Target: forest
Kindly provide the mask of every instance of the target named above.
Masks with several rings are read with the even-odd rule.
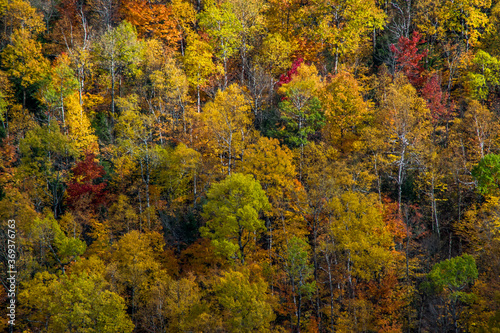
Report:
[[[362,332],[370,333],[423,332],[500,332],[500,0],[0,0],[0,184],[1,330],[8,332],[136,333],[183,332]]]

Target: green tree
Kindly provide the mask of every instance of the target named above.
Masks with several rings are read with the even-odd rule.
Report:
[[[265,229],[265,225],[263,220],[259,219],[259,213],[267,211],[271,208],[266,196],[259,182],[254,179],[252,175],[246,175],[234,173],[221,182],[213,185],[207,193],[208,203],[204,206],[202,215],[207,221],[206,226],[200,228],[201,236],[210,238],[214,246],[218,252],[227,257],[233,259],[238,259],[244,264],[249,252],[256,244],[256,236],[262,233]]]
[[[67,55],[63,54],[57,60],[51,71],[51,78],[40,90],[40,99],[47,107],[50,115],[55,112],[56,109],[60,109],[61,118],[62,118],[63,129],[66,128],[65,103],[65,99],[74,92],[74,91],[78,86],[78,81],[75,76],[73,69],[70,66],[70,59]],[[51,120],[49,115],[49,122]]]
[[[283,101],[279,104],[281,113],[281,117],[285,125],[285,129],[277,131],[279,135],[284,137],[286,142],[293,147],[303,147],[308,144],[309,136],[321,128],[324,124],[324,115],[318,95],[321,84],[317,69],[314,65],[308,66],[303,64],[298,67],[296,74],[289,83],[284,84],[280,87],[279,92],[283,97]]]
[[[459,321],[462,304],[470,303],[474,298],[474,294],[465,292],[466,288],[470,285],[477,279],[479,275],[475,260],[471,255],[463,254],[464,255],[442,261],[434,265],[431,271],[428,275],[431,285],[435,294],[439,295],[445,299],[445,306],[450,314],[454,331],[459,332]]]
[[[36,260],[38,260],[40,267],[48,267],[51,271],[55,268],[60,269],[64,273],[67,265],[84,253],[86,249],[86,244],[78,238],[73,237],[69,237],[63,232],[59,223],[54,218],[49,212],[45,218],[38,217],[27,226],[26,231],[26,242],[32,250]]]
[[[498,86],[500,83],[500,61],[495,57],[482,50],[478,50],[472,61],[475,70],[468,73],[466,77],[470,87],[472,98],[479,100],[486,100],[491,90]]]
[[[480,161],[472,170],[472,175],[476,178],[477,182],[477,186],[480,193],[484,195],[491,194],[498,194],[500,190],[500,156],[495,154],[486,154]]]
[[[238,50],[241,44],[240,34],[243,29],[242,25],[234,13],[232,4],[229,2],[224,2],[220,5],[210,1],[203,12],[199,16],[199,24],[207,33],[210,37],[214,48],[216,57],[222,61],[224,70],[224,82],[223,87],[226,88],[228,83],[228,61]]]

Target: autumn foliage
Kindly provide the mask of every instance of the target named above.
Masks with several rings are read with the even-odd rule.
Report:
[[[16,261],[16,298],[3,289],[0,330],[8,332],[347,332],[380,333],[415,332],[462,333],[499,332],[500,322],[500,2],[485,0],[400,1],[350,0],[0,0],[0,282],[9,287],[12,255]],[[6,304],[16,302],[16,325],[9,325]],[[15,220],[16,239],[8,231]]]

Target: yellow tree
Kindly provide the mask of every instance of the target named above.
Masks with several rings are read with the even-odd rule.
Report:
[[[191,34],[188,39],[188,43],[186,49],[183,59],[184,66],[188,81],[191,87],[196,89],[197,97],[197,110],[199,114],[201,109],[200,90],[207,85],[210,76],[224,71],[220,66],[215,65],[212,59],[213,55],[212,50],[209,44],[201,39],[195,34]]]
[[[384,131],[383,135],[388,145],[389,152],[392,163],[395,166],[394,175],[390,176],[395,180],[397,187],[397,195],[400,212],[401,208],[403,192],[403,185],[406,180],[407,173],[411,165],[415,165],[418,161],[419,148],[423,143],[430,138],[431,129],[430,122],[430,112],[424,100],[418,96],[414,87],[401,76],[396,78],[394,83],[389,86],[387,97],[383,102],[382,108],[384,123]]]
[[[87,115],[84,111],[79,101],[78,93],[76,92],[66,98],[67,119],[68,129],[70,139],[74,142],[74,146],[78,152],[82,155],[86,152],[97,154],[99,149],[97,137],[94,133]]]
[[[2,53],[3,64],[7,68],[7,72],[15,84],[20,86],[23,92],[23,108],[26,104],[26,94],[36,89],[38,85],[47,73],[49,62],[43,56],[41,50],[41,44],[33,38],[29,31],[25,29],[19,29],[14,32],[11,39],[11,44],[6,47]]]
[[[208,102],[205,106],[201,115],[207,137],[207,145],[210,150],[210,153],[220,158],[221,168],[230,175],[235,166],[235,162],[241,159],[244,151],[250,140],[253,135],[252,126],[253,122],[253,118],[251,110],[251,105],[238,85],[234,84],[223,91],[219,90],[216,95],[214,101]]]
[[[235,332],[269,332],[271,323],[275,317],[272,306],[273,298],[269,293],[268,286],[264,279],[253,272],[249,269],[244,268],[239,271],[230,270],[226,272],[219,278],[214,287],[217,300],[223,309],[224,325],[228,331]]]
[[[160,257],[165,244],[162,236],[158,232],[141,233],[137,230],[133,230],[122,237],[119,241],[114,244],[111,253],[112,264],[108,266],[108,273],[113,279],[118,290],[122,294],[127,294],[129,301],[129,305],[132,316],[136,315],[139,308],[141,291],[151,283],[162,273],[160,261]]]
[[[188,78],[171,57],[162,67],[161,70],[154,71],[150,77],[156,98],[153,99],[155,109],[159,111],[158,113],[166,117],[169,122],[171,122],[172,132],[178,127],[181,122],[184,133],[186,133],[186,110],[188,107]],[[163,143],[163,138],[160,130],[160,142]]]
[[[334,59],[334,72],[336,73],[339,68],[339,62],[347,58],[355,56],[363,42],[370,40],[370,33],[375,29],[382,29],[387,15],[377,6],[377,2],[372,0],[350,0],[346,1],[330,0],[313,0],[314,15],[317,20],[316,35],[325,42],[325,48],[330,49]]]
[[[366,331],[370,324],[370,315],[366,301],[359,292],[359,284],[363,281],[368,281],[377,279],[384,275],[386,271],[394,268],[398,258],[393,251],[394,244],[393,239],[384,222],[380,204],[375,194],[364,195],[360,193],[346,192],[341,195],[332,199],[328,204],[331,214],[327,233],[324,239],[323,245],[327,267],[329,271],[327,283],[330,289],[330,297],[335,297],[337,285],[341,287],[343,295],[336,295],[341,297],[344,310],[340,312],[335,328],[340,331]],[[335,311],[333,302],[331,302],[332,312]]]
[[[2,20],[4,25],[2,33],[2,36],[5,41],[9,40],[14,32],[19,29],[24,29],[30,32],[30,34],[37,35],[42,32],[45,28],[43,21],[43,17],[28,1],[22,0],[13,0],[9,1],[4,1],[4,4],[0,4],[0,15],[4,17]]]
[[[347,72],[342,72],[332,77],[325,86],[320,97],[325,114],[326,124],[322,130],[326,140],[342,153],[347,154],[360,149],[362,129],[366,126],[370,119],[370,104],[363,99],[362,92],[362,88],[353,75]]]

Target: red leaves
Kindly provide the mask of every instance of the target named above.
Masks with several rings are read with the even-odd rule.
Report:
[[[95,156],[91,153],[87,153],[84,160],[76,164],[72,171],[74,175],[72,181],[68,185],[67,191],[68,197],[67,201],[70,208],[75,208],[78,201],[84,197],[89,197],[91,206],[95,208],[105,203],[107,194],[105,190],[107,183],[104,182],[100,183],[95,182],[100,178],[102,178],[105,174],[104,168],[95,161]]]
[[[423,71],[423,67],[419,63],[427,54],[428,50],[425,50],[421,53],[419,53],[418,45],[424,42],[420,40],[421,36],[417,31],[414,31],[412,35],[411,39],[401,36],[396,47],[393,43],[390,47],[391,52],[395,54],[397,65],[395,70],[403,72],[407,77],[410,83],[415,86],[421,86],[423,79],[421,75]]]
[[[430,110],[433,124],[441,122],[445,122],[451,120],[451,108],[446,106],[446,101],[448,98],[448,93],[443,93],[439,80],[440,81],[437,75],[432,75],[427,81],[423,87],[421,91],[422,96],[427,102],[427,104]]]
[[[304,60],[303,58],[299,57],[294,61],[290,70],[288,70],[286,74],[282,74],[277,84],[277,88],[281,87],[284,83],[285,84],[289,83],[296,74],[298,69],[303,62]]]

